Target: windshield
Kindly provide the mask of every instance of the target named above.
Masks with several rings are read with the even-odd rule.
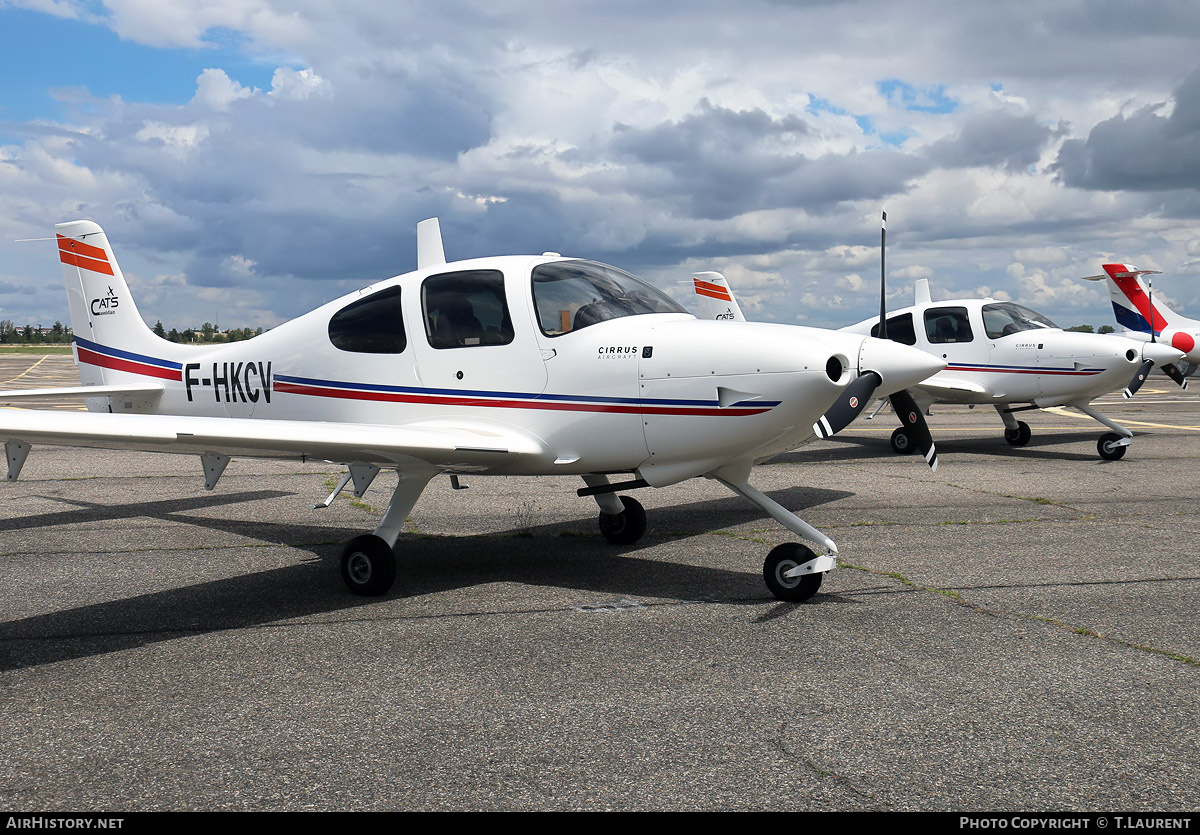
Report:
[[[558,336],[603,321],[635,315],[655,313],[683,313],[687,312],[669,297],[644,281],[626,272],[597,262],[573,260],[540,264],[532,270],[533,298],[542,332],[548,336]]]
[[[1014,303],[1005,302],[983,305],[982,312],[986,335],[990,338],[995,339],[1024,331],[1050,328],[1055,329],[1059,327],[1048,318],[1030,309]]]

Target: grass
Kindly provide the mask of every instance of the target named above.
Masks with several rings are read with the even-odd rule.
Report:
[[[69,344],[7,344],[0,346],[0,355],[9,354],[55,355],[70,355],[73,347]]]
[[[1200,667],[1200,659],[1185,654],[1137,643],[1105,634],[1089,628],[1067,623],[1055,618],[1034,614],[1015,612],[1006,612],[969,601],[957,590],[922,585],[897,572],[888,572],[850,563],[839,559],[839,567],[891,578],[912,590],[943,595],[957,604],[985,615],[1044,623],[1070,632],[1077,635],[1138,651],[1161,656],[1194,667]]]

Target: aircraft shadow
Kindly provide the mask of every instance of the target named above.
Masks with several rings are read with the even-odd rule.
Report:
[[[655,597],[678,601],[717,600],[728,603],[760,604],[771,598],[762,583],[758,560],[741,570],[687,565],[635,556],[642,549],[756,520],[779,527],[742,499],[731,497],[651,509],[649,534],[636,545],[618,549],[603,540],[590,513],[577,521],[538,526],[525,531],[465,536],[402,535],[396,549],[400,564],[396,586],[385,598],[360,598],[347,593],[339,575],[342,544],[363,530],[256,520],[215,519],[189,515],[188,511],[290,495],[279,491],[255,491],[232,494],[114,505],[68,500],[78,508],[6,521],[8,528],[36,529],[113,518],[152,517],[284,544],[314,555],[300,564],[175,588],[0,623],[0,670],[13,670],[140,647],[189,635],[244,629],[339,612],[399,597],[426,595],[495,582],[575,589],[597,596],[599,608],[630,597]],[[789,507],[803,509],[851,495],[843,491],[793,488],[771,492],[772,497]],[[580,509],[595,505],[581,499]]]
[[[1034,435],[1025,447],[1015,447],[1000,438],[983,437],[968,439],[955,439],[935,438],[939,457],[945,454],[997,455],[1061,461],[1086,461],[1104,463],[1094,451],[1097,440],[1106,430],[1099,426],[1096,432],[1059,432]],[[776,462],[810,462],[820,460],[859,460],[867,457],[881,459],[902,457],[892,451],[889,441],[878,438],[837,436],[827,441],[844,448],[835,449],[803,449],[778,456],[772,460]],[[1051,449],[1064,445],[1086,443],[1094,450],[1088,454]],[[914,463],[921,463],[914,454]]]

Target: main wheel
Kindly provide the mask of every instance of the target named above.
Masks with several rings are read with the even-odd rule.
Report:
[[[341,569],[343,579],[348,589],[353,593],[365,596],[379,596],[384,594],[392,587],[396,573],[396,564],[393,549],[381,538],[372,534],[357,537],[348,542],[343,551]]]
[[[1100,437],[1097,443],[1097,449],[1100,456],[1106,460],[1119,460],[1125,455],[1128,445],[1126,444],[1118,444],[1122,437],[1116,433],[1106,433]]]
[[[598,522],[601,533],[608,542],[618,545],[628,545],[637,542],[645,532],[647,524],[647,517],[643,506],[635,499],[625,496],[620,497],[624,510],[618,514],[610,514],[600,513]]]
[[[815,558],[814,552],[805,546],[798,543],[785,543],[773,549],[768,555],[764,563],[763,574],[767,587],[777,599],[789,602],[804,602],[817,593],[822,583],[823,573],[810,573],[792,577],[785,576],[788,571]]]
[[[1026,445],[1031,437],[1031,431],[1028,425],[1022,421],[1018,421],[1018,425],[1017,429],[1006,429],[1004,433],[1005,440],[1012,446],[1020,447]]]
[[[915,447],[910,436],[905,427],[899,427],[892,433],[890,441],[893,451],[904,456],[913,452]]]

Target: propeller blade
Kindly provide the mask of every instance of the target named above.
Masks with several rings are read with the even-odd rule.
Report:
[[[816,436],[825,440],[845,428],[859,415],[871,398],[871,395],[882,382],[882,378],[875,372],[869,371],[862,374],[849,385],[839,399],[813,426]]]
[[[1188,384],[1183,374],[1173,362],[1162,366],[1164,373],[1178,385],[1183,390],[1188,389]]]
[[[938,465],[936,449],[931,433],[918,406],[912,396],[907,390],[902,390],[891,395],[890,400],[895,411],[913,441],[921,452],[926,462],[935,472]]]
[[[1153,359],[1147,359],[1141,365],[1124,391],[1124,397],[1127,399],[1132,398],[1145,381],[1154,365]]]

